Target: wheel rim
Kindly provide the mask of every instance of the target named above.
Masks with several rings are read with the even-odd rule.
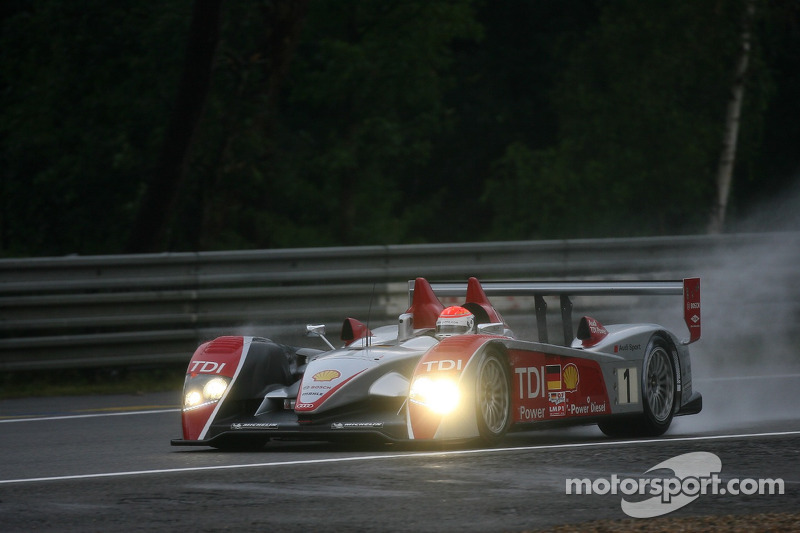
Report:
[[[674,379],[669,354],[662,347],[657,347],[649,356],[645,377],[645,384],[647,401],[654,418],[659,422],[665,422],[669,417],[673,408],[674,396]]]
[[[478,391],[482,416],[487,429],[494,434],[500,434],[504,429],[508,420],[508,410],[509,404],[508,383],[500,361],[494,358],[489,358],[483,366],[481,372]]]

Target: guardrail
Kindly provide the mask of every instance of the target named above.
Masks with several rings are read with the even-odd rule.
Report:
[[[328,323],[333,333],[345,316],[367,317],[375,323],[393,321],[407,306],[407,280],[420,276],[433,280],[463,280],[472,275],[482,279],[675,279],[727,267],[730,256],[747,260],[755,247],[787,256],[770,264],[767,275],[784,277],[797,272],[795,256],[800,248],[800,232],[711,236],[375,246],[271,250],[15,259],[0,260],[0,370],[19,370],[154,364],[187,360],[198,343],[220,334],[236,332],[270,337],[283,342],[305,342],[299,336],[303,323]],[[507,315],[533,313],[532,309],[516,310],[518,302],[495,302]]]

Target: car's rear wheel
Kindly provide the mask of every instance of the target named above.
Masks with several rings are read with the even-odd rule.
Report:
[[[669,344],[662,337],[658,336],[653,338],[643,364],[642,383],[644,410],[644,418],[641,422],[641,429],[643,434],[649,436],[657,436],[662,434],[670,427],[678,394],[676,388],[676,369],[673,362],[673,358]]]
[[[506,358],[495,350],[487,350],[481,357],[477,371],[476,386],[476,401],[477,423],[481,441],[486,444],[494,444],[504,435],[510,426],[511,418],[510,375]]]
[[[655,335],[650,342],[642,365],[641,382],[643,413],[635,417],[611,418],[599,422],[598,426],[607,435],[613,437],[646,436],[660,436],[670,427],[675,410],[675,405],[678,400],[677,377],[678,370],[675,366],[672,346],[662,335]]]

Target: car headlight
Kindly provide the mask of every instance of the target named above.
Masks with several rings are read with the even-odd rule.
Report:
[[[186,411],[199,408],[207,405],[215,403],[222,399],[230,383],[230,379],[222,376],[214,376],[201,375],[193,377],[187,377],[184,389],[184,393],[183,410]]]
[[[224,393],[227,388],[228,382],[224,379],[220,377],[215,377],[208,381],[203,388],[203,396],[207,399],[213,401],[221,399]]]
[[[439,414],[447,414],[451,412],[458,406],[460,399],[460,393],[458,385],[451,377],[439,377],[433,378],[426,376],[422,376],[417,378],[413,381],[410,389],[409,398],[412,402],[426,406],[429,409]]]

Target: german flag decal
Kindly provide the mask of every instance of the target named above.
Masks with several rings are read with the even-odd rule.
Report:
[[[547,390],[559,390],[562,388],[561,369],[561,365],[546,365],[546,372]]]

